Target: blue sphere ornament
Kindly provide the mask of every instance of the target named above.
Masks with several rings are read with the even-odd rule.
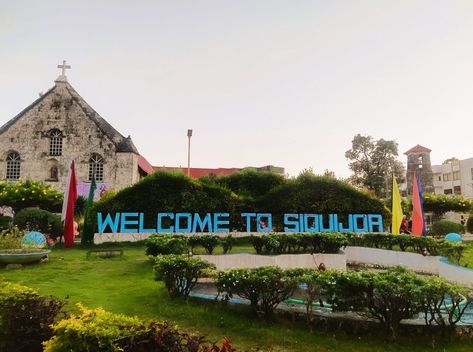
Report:
[[[462,242],[462,238],[460,234],[456,233],[449,233],[445,236],[445,240],[447,241],[456,242]]]
[[[22,243],[26,246],[32,246],[41,248],[46,246],[47,242],[46,237],[41,233],[36,231],[32,231],[24,235]]]

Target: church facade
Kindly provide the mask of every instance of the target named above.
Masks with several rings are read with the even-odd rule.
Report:
[[[69,67],[64,64],[60,67],[63,71],[56,81],[53,87],[0,128],[0,179],[12,181],[30,179],[43,181],[60,190],[65,189],[71,162],[75,162],[79,193],[84,193],[94,176],[100,190],[119,189],[137,182],[141,177],[152,171],[152,167],[139,153],[130,137],[124,137],[94,110],[74,89],[67,80],[64,69]]]

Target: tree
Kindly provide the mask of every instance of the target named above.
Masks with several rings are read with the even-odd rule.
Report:
[[[394,141],[385,140],[383,139],[375,140],[370,136],[364,136],[357,134],[352,141],[352,148],[345,153],[345,157],[350,161],[349,167],[353,173],[348,180],[354,185],[360,187],[365,187],[379,197],[383,198],[390,195],[392,181],[391,183],[392,174],[394,174],[398,182],[402,181],[404,173],[404,168],[401,162],[397,160],[398,152],[398,144]]]

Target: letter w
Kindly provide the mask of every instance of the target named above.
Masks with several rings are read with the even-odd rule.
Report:
[[[121,213],[116,213],[115,215],[115,219],[112,220],[112,218],[110,214],[108,214],[103,222],[102,213],[97,213],[98,231],[98,232],[102,234],[107,227],[108,225],[110,228],[112,233],[116,233],[118,232],[120,217]]]

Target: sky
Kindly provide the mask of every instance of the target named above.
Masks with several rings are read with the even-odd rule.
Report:
[[[463,159],[473,156],[473,1],[435,0],[308,1],[288,0],[110,1],[106,0],[58,1],[0,1],[0,124],[5,123],[52,86],[60,71],[56,66],[64,59],[73,67],[67,73],[68,81],[95,110],[125,136],[130,135],[141,154],[155,166],[187,166],[187,129],[194,129],[191,144],[191,167],[236,167],[274,165],[284,167],[291,176],[309,167],[321,174],[326,168],[342,178],[350,174],[345,154],[357,133],[395,141],[399,144],[400,160],[405,162],[404,152],[417,144],[430,147],[433,165],[453,156]]]

